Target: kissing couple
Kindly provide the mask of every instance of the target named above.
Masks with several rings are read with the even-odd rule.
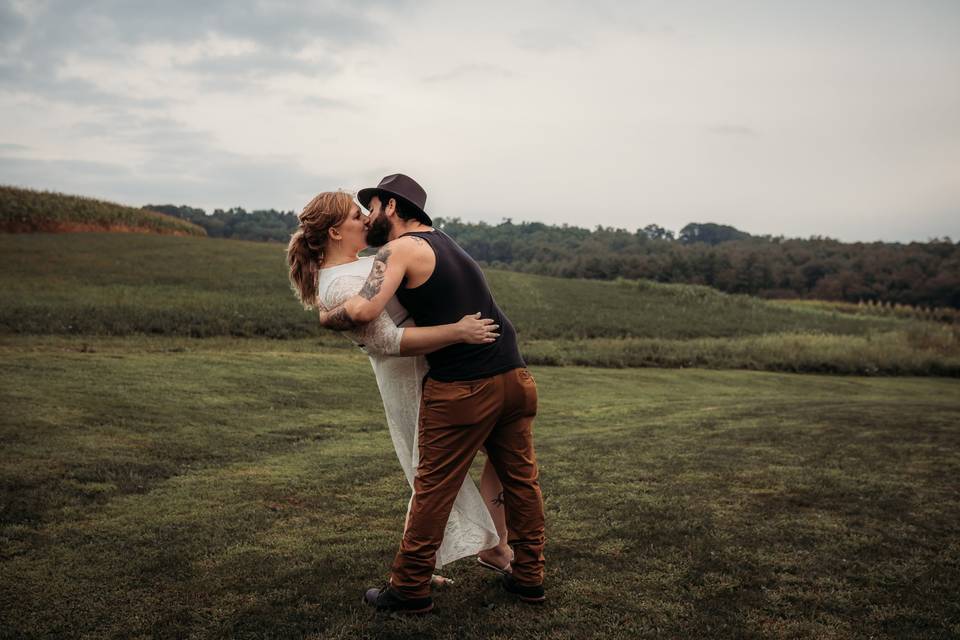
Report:
[[[380,611],[423,614],[433,609],[431,586],[449,582],[433,572],[448,563],[473,555],[483,567],[500,572],[503,588],[526,603],[544,602],[544,513],[532,432],[537,409],[537,387],[519,352],[515,329],[495,302],[478,264],[448,236],[435,227],[425,210],[426,192],[414,179],[402,174],[385,176],[376,187],[361,189],[356,198],[370,213],[363,212],[348,192],[325,192],[314,197],[299,215],[299,226],[289,241],[287,256],[293,290],[307,309],[318,307],[321,326],[340,331],[367,352],[376,377],[390,433],[401,467],[412,489],[401,542],[385,587],[368,589],[363,600]],[[477,453],[487,453],[479,490],[467,473]],[[380,248],[374,257],[357,256],[367,245]]]

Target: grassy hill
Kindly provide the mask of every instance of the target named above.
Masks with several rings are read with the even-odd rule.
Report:
[[[708,366],[786,370],[879,373],[960,373],[960,349],[956,330],[949,326],[912,319],[859,315],[807,305],[774,304],[756,298],[723,294],[707,287],[636,282],[606,282],[555,278],[489,269],[487,275],[499,303],[517,326],[526,356],[533,362],[545,364],[593,364],[603,366]],[[197,337],[232,336],[296,339],[305,338],[334,347],[347,343],[318,327],[314,315],[299,308],[287,281],[284,248],[277,244],[142,235],[88,234],[23,234],[0,236],[0,334],[145,335]]]
[[[175,217],[89,198],[4,186],[0,186],[0,231],[17,233],[30,232],[66,232],[89,231],[132,232],[187,236],[205,236],[206,232],[201,227]]]

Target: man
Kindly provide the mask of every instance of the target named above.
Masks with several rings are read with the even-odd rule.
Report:
[[[467,314],[479,312],[500,326],[501,336],[492,344],[456,344],[427,355],[430,371],[424,383],[418,431],[419,463],[415,477],[409,520],[386,587],[367,591],[365,601],[380,610],[422,614],[434,608],[429,586],[436,555],[453,502],[478,450],[483,446],[503,485],[509,542],[514,552],[511,574],[503,575],[503,587],[526,603],[544,602],[544,516],[531,428],[537,409],[537,387],[518,351],[515,328],[494,302],[480,267],[451,239],[433,226],[424,209],[427,194],[417,182],[401,173],[384,177],[377,187],[360,190],[357,198],[370,212],[369,244],[380,247],[370,274],[360,293],[336,308],[319,313],[322,326],[343,331],[376,318],[395,294],[419,326],[433,326],[458,320]]]

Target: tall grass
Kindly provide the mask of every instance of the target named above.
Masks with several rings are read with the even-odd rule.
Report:
[[[847,335],[862,335],[874,331],[895,328],[897,319],[855,317],[841,313],[825,314],[802,308],[785,308],[751,296],[726,294],[706,286],[656,283],[649,281],[604,281],[558,278],[506,271],[488,270],[487,275],[498,301],[518,327],[525,339],[559,338],[576,339],[631,337],[682,339],[701,337],[731,337],[780,332],[808,331]]]
[[[787,299],[770,301],[776,304],[796,308],[816,309],[828,312],[837,312],[878,317],[892,317],[906,319],[915,319],[936,321],[948,323],[960,323],[960,310],[947,307],[931,307],[872,301],[863,301],[856,303],[837,301]]]
[[[956,375],[960,347],[950,326],[916,319],[849,313],[812,304],[788,305],[691,285],[573,280],[494,270],[486,271],[496,298],[518,329],[524,354],[534,363],[610,366],[693,366],[857,373]],[[114,234],[0,234],[0,333],[99,336],[149,335],[199,337],[229,336],[298,339],[332,336],[317,326],[315,314],[303,311],[290,291],[283,245],[226,240]]]
[[[206,232],[201,227],[175,217],[90,198],[5,186],[0,186],[0,231],[19,233],[41,231],[92,231],[99,230],[122,231],[134,231],[178,235],[205,236]]]
[[[309,337],[320,333],[313,314],[301,310],[290,291],[283,245],[238,241],[106,234],[0,235],[0,331],[11,333],[63,333],[117,335],[148,333],[205,337],[219,335],[286,337]],[[486,273],[497,300],[515,324],[523,340],[545,339],[730,337],[782,332],[813,332],[857,336],[906,326],[903,320],[822,313],[816,310],[784,308],[753,297],[728,295],[706,287],[635,282],[609,282],[565,279],[489,269]]]
[[[696,367],[718,369],[749,369],[753,370],[871,375],[923,375],[960,376],[960,331],[947,327],[928,325],[897,331],[859,336],[806,333],[781,333],[729,338],[698,338],[687,340],[640,338],[577,340],[535,340],[524,345],[524,356],[530,364],[562,366],[579,365],[610,367]]]

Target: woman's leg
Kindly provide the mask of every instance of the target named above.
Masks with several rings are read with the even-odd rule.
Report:
[[[499,546],[482,551],[479,555],[484,561],[502,568],[508,567],[512,559],[513,555],[508,543],[508,537],[503,500],[503,488],[498,476],[489,459],[487,459],[482,472],[480,483],[480,493],[495,524],[500,540]]]

